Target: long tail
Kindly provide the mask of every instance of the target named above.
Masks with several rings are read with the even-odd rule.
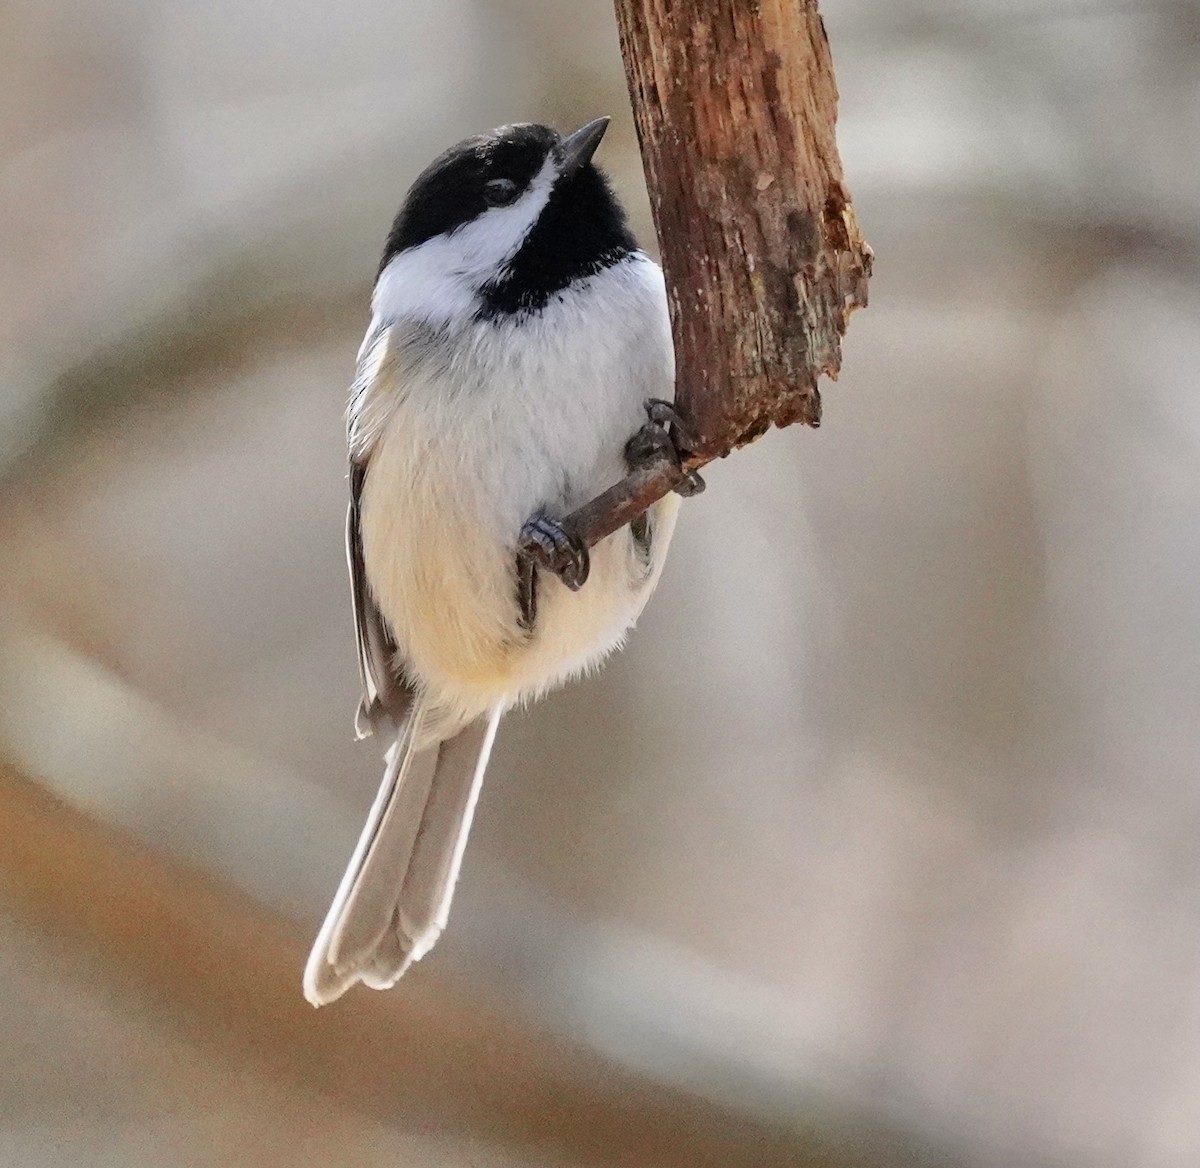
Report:
[[[498,708],[445,741],[416,750],[427,711],[424,699],[417,699],[388,754],[384,778],[353,855],[309,957],[304,976],[305,996],[315,1007],[334,1001],[359,980],[376,990],[391,987],[412,963],[429,951],[445,926],[479,790],[501,712]]]

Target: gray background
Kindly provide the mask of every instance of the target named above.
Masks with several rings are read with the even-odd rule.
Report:
[[[647,1076],[772,1119],[836,1112],[893,1125],[964,1164],[1188,1168],[1200,1162],[1200,438],[1200,8],[1189,2],[838,0],[824,5],[842,99],[840,138],[848,184],[877,261],[870,309],[854,317],[821,431],[778,432],[709,472],[709,493],[686,505],[665,580],[625,653],[601,673],[503,725],[448,936],[413,977],[447,977],[532,1024],[575,1037]],[[653,241],[610,9],[599,0],[379,0],[177,3],[12,0],[0,21],[0,624],[4,639],[0,752],[72,802],[315,929],[378,779],[378,756],[349,732],[356,685],[340,534],[345,493],[341,412],[380,243],[408,181],[445,144],[503,121],[615,119],[601,153],[647,242]],[[0,1162],[17,1165],[504,1163],[506,1154],[309,1100],[188,1042],[158,1006],[70,951],[52,923],[14,916],[0,926],[0,1046],[21,1052],[0,1062]]]

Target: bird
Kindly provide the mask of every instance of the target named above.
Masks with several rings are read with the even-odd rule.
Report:
[[[466,139],[439,155],[413,182],[389,231],[371,297],[371,321],[359,351],[346,411],[350,498],[345,533],[363,697],[355,719],[359,738],[373,735],[387,744],[383,781],[304,970],[304,993],[314,1006],[333,1002],[356,983],[388,989],[431,948],[445,927],[481,782],[501,716],[592,670],[623,642],[659,582],[682,496],[703,488],[697,475],[590,549],[568,523],[570,513],[664,450],[679,459],[686,450],[687,422],[674,406],[674,352],[663,272],[637,243],[609,180],[592,159],[610,121],[599,117],[565,137],[548,125],[518,122]]]

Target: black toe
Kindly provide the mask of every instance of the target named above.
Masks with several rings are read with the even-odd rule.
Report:
[[[532,562],[533,566],[552,571],[571,590],[578,591],[587,580],[590,570],[590,558],[587,546],[582,539],[559,522],[544,515],[536,515],[523,526],[518,546],[518,555]]]

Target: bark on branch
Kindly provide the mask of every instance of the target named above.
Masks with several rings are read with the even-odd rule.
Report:
[[[759,437],[772,425],[820,424],[819,376],[836,377],[849,313],[866,305],[872,253],[860,234],[843,177],[835,139],[837,93],[828,43],[815,0],[615,0],[620,39],[667,283],[677,360],[676,402],[695,430],[696,444],[681,468],[668,458],[638,471],[568,517],[567,523],[590,545],[616,530],[680,483],[686,473]]]

